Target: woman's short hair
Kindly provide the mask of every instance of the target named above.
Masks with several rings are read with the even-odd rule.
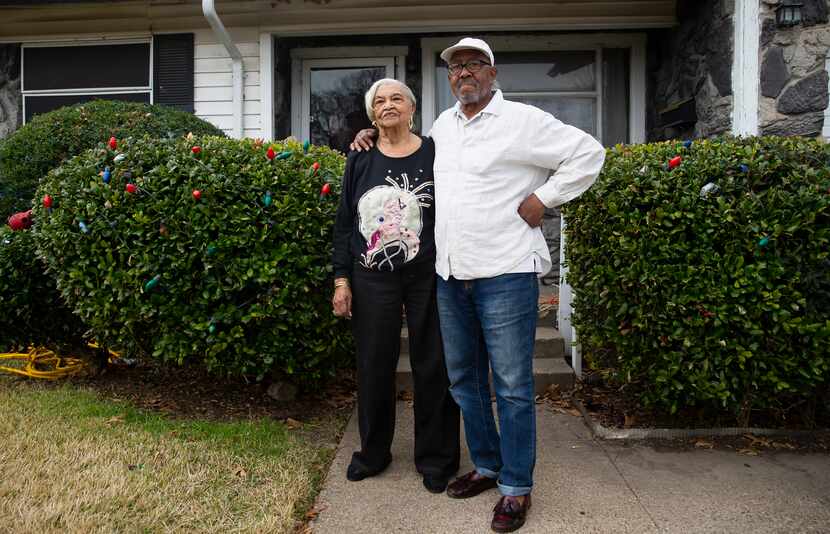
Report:
[[[414,108],[416,105],[416,99],[411,89],[404,83],[398,80],[390,78],[386,78],[375,81],[365,94],[365,108],[370,121],[375,121],[376,117],[375,117],[372,104],[379,88],[384,85],[391,84],[396,84],[400,86],[403,93],[412,103]]]

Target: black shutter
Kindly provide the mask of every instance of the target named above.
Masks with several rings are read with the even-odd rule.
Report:
[[[194,112],[194,37],[192,33],[185,34],[162,34],[154,36],[154,103],[173,107],[190,112]]]

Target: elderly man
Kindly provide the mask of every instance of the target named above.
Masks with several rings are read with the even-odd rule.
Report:
[[[452,482],[446,491],[451,498],[469,498],[497,486],[502,495],[495,508],[491,526],[496,532],[510,532],[522,527],[531,504],[536,440],[533,373],[533,354],[538,304],[538,278],[551,268],[550,253],[540,228],[545,210],[572,200],[589,188],[602,168],[605,154],[603,147],[587,133],[565,124],[538,108],[505,100],[501,91],[493,88],[497,77],[494,55],[485,41],[466,37],[440,54],[448,65],[449,82],[458,104],[439,115],[430,134],[436,145],[434,169],[436,208],[435,241],[439,317],[452,395],[461,408],[468,446],[475,469]],[[499,416],[499,434],[493,415],[488,377],[491,369]]]

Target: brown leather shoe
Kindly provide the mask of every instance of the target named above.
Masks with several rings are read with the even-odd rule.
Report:
[[[528,493],[520,504],[518,497],[502,496],[494,508],[494,513],[491,525],[493,531],[501,533],[512,532],[519,529],[524,525],[527,513],[531,506],[531,498]]]
[[[448,485],[447,490],[448,496],[460,499],[473,497],[489,489],[497,487],[497,480],[495,479],[478,475],[477,471],[474,470],[464,475],[463,475]]]

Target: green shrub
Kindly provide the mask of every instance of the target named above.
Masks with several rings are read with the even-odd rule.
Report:
[[[573,325],[577,327],[584,350],[591,362],[642,395],[644,403],[673,411],[686,406],[729,408],[744,420],[753,408],[780,408],[783,403],[808,399],[830,380],[830,185],[830,147],[819,142],[796,138],[767,138],[699,140],[689,147],[677,142],[613,148],[598,181],[586,194],[566,207],[568,280],[575,290]],[[681,165],[669,171],[667,162],[680,154]]]
[[[27,124],[0,143],[0,218],[4,221],[9,214],[30,208],[33,194],[39,180],[51,169],[59,165],[62,161],[93,147],[102,140],[114,136],[121,138],[129,136],[179,137],[189,132],[206,135],[223,135],[219,129],[192,114],[162,106],[116,101],[97,100],[87,103],[63,108],[36,116]]]
[[[45,274],[45,266],[36,256],[35,241],[32,230],[13,232],[4,226],[0,231],[0,302],[3,308],[0,314],[0,352],[25,349],[29,345],[44,345],[56,348],[77,347],[81,342],[85,329],[79,319],[63,304],[53,278]]]
[[[298,382],[312,383],[339,365],[350,340],[344,324],[331,314],[330,238],[337,202],[335,194],[321,197],[321,189],[328,180],[337,191],[344,166],[343,155],[324,147],[305,149],[294,141],[274,145],[275,152],[289,158],[268,160],[266,147],[251,141],[210,137],[174,140],[119,140],[119,155],[102,144],[49,173],[38,189],[38,199],[48,194],[54,199],[51,214],[40,205],[35,207],[37,245],[64,296],[91,329],[94,336],[133,355],[147,355],[180,363],[195,357],[214,370],[262,378],[272,371],[288,372]],[[100,174],[107,165],[113,170],[109,185],[103,182]],[[126,190],[127,183],[137,186],[133,194]],[[319,172],[312,172],[313,162],[320,162]],[[192,146],[200,146],[201,153],[193,154]],[[193,190],[200,190],[200,199],[194,199]]]

